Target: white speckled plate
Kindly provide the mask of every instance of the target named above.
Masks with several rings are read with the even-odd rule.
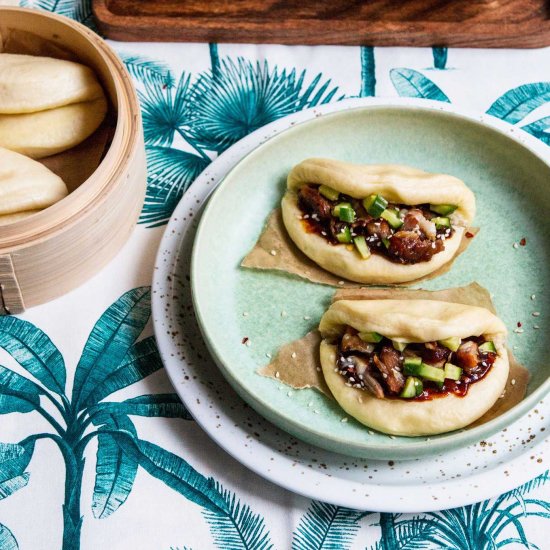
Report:
[[[415,460],[394,462],[350,458],[308,445],[279,430],[248,407],[232,390],[208,355],[196,323],[192,307],[189,280],[189,262],[198,216],[207,197],[230,169],[249,152],[270,137],[295,124],[330,112],[366,105],[394,104],[405,105],[416,104],[410,100],[357,99],[302,112],[267,126],[242,140],[209,166],[182,199],[167,229],[158,254],[153,285],[153,314],[156,334],[163,359],[176,390],[201,426],[230,454],[257,473],[293,491],[321,500],[354,508],[398,512],[418,512],[464,505],[502,493],[544,472],[549,441],[542,436],[548,425],[549,400],[542,401],[529,414],[486,441],[455,451]],[[419,105],[445,110],[453,108],[442,104],[423,101]]]

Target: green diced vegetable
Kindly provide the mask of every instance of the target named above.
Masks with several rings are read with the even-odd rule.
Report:
[[[368,213],[375,218],[378,218],[384,211],[388,205],[388,201],[381,196],[376,194],[373,194],[363,200],[363,204]]]
[[[457,205],[445,204],[441,204],[437,205],[431,204],[429,209],[443,216],[447,216],[452,213],[457,209]]]
[[[432,222],[435,223],[437,229],[442,229],[451,228],[451,225],[450,218],[446,217],[436,217],[431,219]]]
[[[328,199],[332,201],[334,201],[338,200],[340,193],[336,190],[330,187],[325,185],[321,185],[319,188],[319,193]]]
[[[406,357],[404,360],[403,368],[405,375],[417,375],[421,367],[422,361],[420,357]]]
[[[356,218],[356,214],[353,208],[350,203],[344,202],[336,205],[333,210],[333,215],[337,217],[342,221],[350,223],[354,222]]]
[[[415,382],[416,396],[417,396],[421,395],[424,389],[423,387],[423,383],[420,379],[416,378],[415,377]]]
[[[486,342],[479,346],[479,351],[485,353],[496,353],[496,348],[493,342],[491,341],[486,341]]]
[[[409,376],[406,380],[403,388],[399,396],[403,398],[413,398],[419,395],[418,390],[419,384],[422,388],[422,382],[413,376]]]
[[[386,238],[382,238],[382,241],[387,250],[390,246],[390,239]]]
[[[462,369],[459,367],[451,363],[447,363],[446,362],[444,371],[445,377],[445,379],[458,380],[459,380],[462,374]]]
[[[384,218],[393,229],[399,229],[403,224],[403,222],[399,216],[398,211],[391,209],[387,209],[382,212],[381,217]]]
[[[371,255],[371,253],[368,244],[367,244],[364,236],[358,236],[353,239],[354,244],[362,259],[368,259]]]
[[[441,345],[445,347],[454,352],[457,351],[461,343],[461,338],[457,337],[451,337],[441,340],[438,341]]]
[[[362,340],[368,343],[378,343],[383,339],[382,335],[376,332],[359,332],[358,335]]]
[[[353,242],[352,241],[351,232],[349,227],[347,225],[341,232],[337,234],[337,240],[341,243],[345,244]]]
[[[407,344],[406,342],[401,342],[393,340],[392,339],[392,344],[395,350],[402,352],[406,348]]]
[[[443,369],[435,367],[422,363],[418,372],[418,376],[424,379],[439,383],[443,383],[445,379],[445,372]]]

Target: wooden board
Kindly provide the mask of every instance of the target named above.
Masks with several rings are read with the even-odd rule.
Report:
[[[92,0],[93,9],[99,28],[109,38],[124,41],[179,41],[308,44],[326,44],[396,46],[430,46],[531,48],[550,45],[550,3],[545,0],[377,0],[111,0]]]

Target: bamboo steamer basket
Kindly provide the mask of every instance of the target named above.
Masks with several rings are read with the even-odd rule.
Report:
[[[110,146],[96,170],[63,200],[37,214],[5,226],[0,226],[0,314],[21,313],[26,308],[49,301],[80,285],[97,272],[112,258],[127,240],[135,226],[144,198],[146,183],[146,162],[139,104],[129,75],[119,58],[101,38],[82,25],[67,18],[40,11],[0,6],[0,30],[25,31],[73,53],[78,60],[95,71],[110,102],[110,108],[116,118],[116,125]]]

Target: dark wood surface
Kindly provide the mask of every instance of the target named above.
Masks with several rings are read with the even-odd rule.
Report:
[[[525,48],[550,45],[550,2],[541,0],[276,0],[92,0],[93,9],[100,29],[108,38],[125,41],[182,41],[305,44],[332,44],[394,46],[504,47]]]

